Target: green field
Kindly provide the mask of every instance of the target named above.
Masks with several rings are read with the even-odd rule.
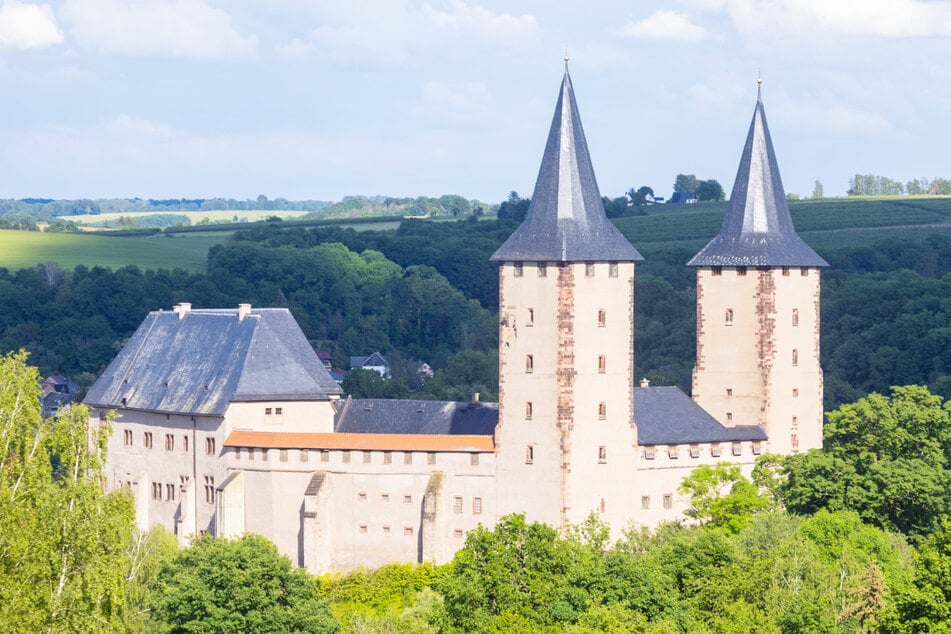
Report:
[[[197,224],[206,218],[211,222],[232,222],[235,217],[240,221],[254,222],[262,220],[270,216],[276,216],[286,219],[294,219],[309,213],[304,211],[278,211],[256,210],[241,211],[229,210],[212,211],[153,211],[97,214],[66,216],[62,218],[80,224],[84,224],[115,221],[121,217],[132,218],[165,214],[188,217],[192,224]]]
[[[208,251],[211,246],[224,242],[231,233],[203,233],[170,237],[159,235],[147,237],[107,237],[90,234],[53,233],[0,230],[0,266],[10,269],[29,267],[46,262],[55,262],[65,268],[71,269],[80,264],[116,268],[128,265],[136,265],[143,269],[180,268],[196,272],[204,270]]]

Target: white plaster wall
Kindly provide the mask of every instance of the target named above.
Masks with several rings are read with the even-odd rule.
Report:
[[[276,400],[272,401],[248,402],[231,402],[225,413],[225,424],[224,433],[225,437],[235,429],[261,431],[321,433],[333,433],[334,410],[332,400],[316,401],[312,400],[300,401]],[[281,411],[280,416],[275,413],[279,407]],[[269,408],[271,412],[270,416],[266,413]]]

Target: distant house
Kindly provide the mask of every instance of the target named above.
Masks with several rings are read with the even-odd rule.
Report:
[[[390,378],[390,369],[385,359],[378,350],[369,356],[365,357],[350,357],[350,363],[351,369],[355,369],[359,368],[367,370],[373,370],[379,373],[382,378]]]
[[[42,408],[42,414],[44,418],[55,417],[60,409],[64,408],[74,401],[78,393],[79,389],[77,385],[68,378],[58,375],[54,375],[44,379],[39,383],[43,394],[41,398]]]
[[[326,351],[321,350],[317,351],[317,355],[320,360],[328,371],[332,370],[332,357],[330,353]]]
[[[416,372],[417,376],[424,381],[433,378],[434,372],[431,366],[427,363],[423,362],[418,368]]]
[[[697,202],[697,197],[695,192],[674,192],[668,201],[668,204],[688,204]]]

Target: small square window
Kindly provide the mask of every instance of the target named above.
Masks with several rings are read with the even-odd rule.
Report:
[[[320,462],[325,463],[329,462],[330,460],[330,450],[324,449],[320,451]]]
[[[755,441],[752,445],[752,451],[753,455],[761,455],[762,453],[762,447],[761,443]]]
[[[383,533],[386,534],[390,534],[391,532],[391,527],[388,525],[384,525],[382,528]]]
[[[366,525],[360,525],[359,528],[359,532],[362,534],[364,534],[368,532],[368,526]]]
[[[595,273],[595,266],[593,262],[585,262],[585,273],[586,277],[594,277]]]
[[[481,497],[473,497],[473,515],[482,515],[482,501]]]
[[[676,446],[668,446],[668,459],[679,459],[679,448]]]
[[[463,536],[463,530],[461,529],[455,529],[453,534],[455,539],[456,538],[462,538]]]
[[[547,263],[543,262],[539,262],[537,265],[537,274],[539,278],[547,277]]]
[[[690,458],[696,459],[700,457],[700,449],[698,445],[691,445],[689,451]]]
[[[650,507],[650,497],[648,496],[642,496],[641,499],[641,508],[644,510],[648,510]]]
[[[727,412],[726,414],[726,418],[728,421],[732,421],[733,417],[733,416],[732,412]]]
[[[371,451],[363,451],[363,464],[367,464],[372,462],[372,455]]]
[[[391,464],[392,462],[392,452],[388,451],[384,451],[383,456],[383,460],[384,464]]]
[[[808,276],[809,274],[809,268],[807,267],[803,267],[800,269],[801,275],[802,276]]]
[[[271,407],[267,407],[266,409],[265,407],[265,415],[267,416],[271,416],[272,414],[272,409]]]
[[[389,501],[389,494],[383,493],[382,495],[381,493],[380,501],[383,503],[388,503]]]
[[[792,391],[792,396],[795,398],[799,396],[799,392],[798,388],[793,388]]]
[[[453,499],[453,512],[456,514],[461,514],[463,511],[463,498],[460,496],[455,496]]]
[[[712,444],[711,447],[711,456],[716,458],[717,457],[721,457],[722,453],[722,447],[718,444]]]
[[[653,447],[645,447],[643,454],[645,459],[650,460],[654,460],[656,455],[655,448]]]
[[[248,447],[250,448],[247,448],[248,460],[250,461],[254,461],[255,457],[255,452],[257,451],[253,448]]]
[[[795,428],[798,426],[798,418],[797,416],[793,416],[792,419],[792,427]]]
[[[787,266],[783,266],[781,270],[782,270],[782,275],[785,276],[789,276],[790,272],[790,268]]]
[[[611,262],[609,265],[609,277],[614,278],[618,278],[618,264],[615,262]]]
[[[285,449],[280,449],[279,452],[279,461],[283,462],[287,462],[288,460],[288,451]]]
[[[413,464],[413,453],[409,451],[405,452],[404,453],[403,459],[405,465],[409,465]]]
[[[281,407],[275,407],[275,415],[278,416],[282,416],[283,412],[283,408]]]
[[[672,507],[673,498],[672,494],[663,494],[663,509],[671,509]]]
[[[412,502],[412,496],[410,495],[404,495],[403,498],[403,502],[406,504],[411,504]]]
[[[262,461],[268,461],[269,457],[269,449],[265,448],[261,448],[261,455]]]
[[[715,266],[711,268],[711,275],[715,276],[719,276],[722,275],[722,267],[716,266]]]
[[[522,277],[523,273],[523,262],[515,262],[513,266],[513,273],[515,277]]]
[[[342,450],[341,453],[342,462],[346,464],[350,463],[351,459],[351,454],[350,450]]]
[[[732,446],[732,455],[735,456],[741,456],[742,454],[742,445],[739,443],[733,443]]]
[[[407,527],[404,527],[404,536],[413,536],[414,532],[414,531],[413,527],[409,526],[405,526]]]
[[[741,267],[737,267],[736,271],[738,276],[745,276],[747,273],[747,267],[743,266],[739,266]]]
[[[470,456],[470,466],[478,466],[480,458],[478,453],[471,453]]]
[[[300,462],[308,462],[309,460],[309,450],[307,449],[301,449],[300,451],[299,458]]]
[[[427,455],[427,464],[432,465],[436,464],[436,453],[434,452],[428,452]]]
[[[733,389],[731,388],[726,388],[726,394],[728,397],[733,396]]]
[[[358,501],[365,501],[367,500],[367,496],[366,492],[358,492]]]

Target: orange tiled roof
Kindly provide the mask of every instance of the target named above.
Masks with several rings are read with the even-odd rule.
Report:
[[[274,448],[289,449],[348,449],[363,450],[492,452],[494,448],[493,436],[483,435],[410,434],[318,433],[269,432],[251,431],[233,431],[225,441],[224,445],[231,447]]]

